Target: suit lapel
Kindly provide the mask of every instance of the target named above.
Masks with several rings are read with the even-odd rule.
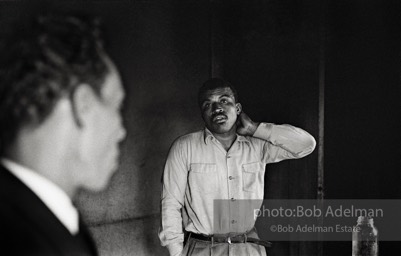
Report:
[[[2,201],[12,205],[14,209],[19,212],[20,215],[25,217],[31,223],[33,228],[49,242],[56,252],[57,250],[60,255],[70,255],[71,250],[80,251],[80,248],[76,248],[78,244],[76,239],[50,210],[30,189],[17,178],[2,166],[0,166],[0,197]],[[88,240],[89,246],[92,251],[93,242]],[[90,237],[89,233],[84,236]],[[84,247],[82,251],[86,251]],[[95,254],[89,254],[87,255],[97,255]]]

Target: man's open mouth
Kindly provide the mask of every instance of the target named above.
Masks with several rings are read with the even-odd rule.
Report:
[[[227,116],[223,114],[219,114],[219,115],[214,116],[212,120],[214,121],[212,122],[218,123],[222,123],[226,121],[227,120]]]

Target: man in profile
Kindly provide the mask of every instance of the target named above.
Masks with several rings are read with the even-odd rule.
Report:
[[[216,77],[205,82],[199,91],[198,98],[201,114],[206,127],[202,130],[185,135],[177,139],[171,147],[164,170],[161,206],[162,224],[159,236],[162,244],[167,247],[171,256],[188,255],[210,256],[208,255],[221,256],[266,255],[263,246],[268,247],[269,242],[260,240],[254,227],[255,221],[253,214],[246,214],[244,203],[237,203],[245,200],[258,202],[254,209],[260,209],[264,194],[264,177],[266,164],[277,162],[287,159],[294,159],[301,158],[311,153],[315,147],[315,140],[310,134],[299,128],[289,125],[276,125],[272,123],[261,123],[255,122],[244,113],[238,99],[238,95],[234,87],[227,81]],[[189,235],[184,248],[184,231]],[[215,200],[219,200],[217,205]]]
[[[103,190],[118,166],[119,144],[124,138],[126,133],[122,123],[120,108],[125,94],[117,69],[103,48],[98,22],[76,17],[43,16],[37,19],[28,26],[17,31],[1,44],[0,62],[0,150],[1,154],[0,173],[0,254],[17,255],[97,255],[97,250],[72,201],[78,190],[82,188],[92,191]]]

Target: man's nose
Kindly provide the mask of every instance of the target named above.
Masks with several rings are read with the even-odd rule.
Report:
[[[217,113],[222,112],[223,109],[222,108],[221,104],[217,102],[215,103],[213,103],[212,106],[212,111],[213,113]]]

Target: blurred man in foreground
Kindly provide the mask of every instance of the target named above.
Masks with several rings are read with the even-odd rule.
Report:
[[[124,96],[124,92],[117,69],[103,48],[98,22],[75,17],[44,16],[37,19],[27,27],[18,30],[1,44],[0,62],[0,148],[1,152],[0,181],[0,252],[10,255],[97,255],[97,250],[75,207],[72,203],[72,199],[80,188],[96,191],[104,189],[112,175],[118,166],[119,144],[125,137],[125,130],[122,124],[120,109]]]

